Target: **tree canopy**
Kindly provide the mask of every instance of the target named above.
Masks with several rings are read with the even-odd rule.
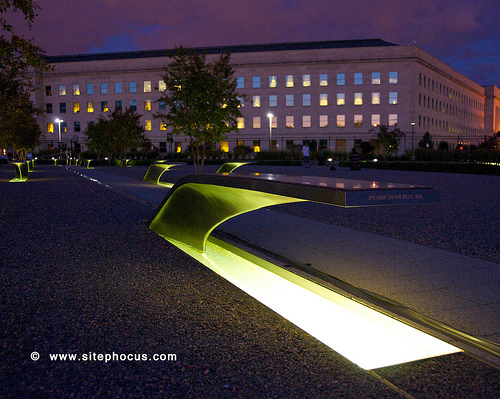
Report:
[[[378,142],[380,147],[380,151],[385,160],[389,156],[396,154],[399,150],[400,141],[404,137],[404,133],[395,125],[390,131],[389,126],[383,125],[378,125],[379,131],[377,135]]]
[[[166,67],[163,77],[166,88],[158,101],[164,102],[167,108],[166,112],[158,112],[154,117],[161,120],[166,126],[171,128],[173,136],[181,134],[189,138],[196,171],[201,172],[206,154],[206,148],[225,139],[228,133],[237,130],[237,118],[241,116],[239,108],[244,100],[245,95],[236,92],[236,80],[233,76],[233,68],[229,65],[230,59],[230,53],[224,53],[216,60],[207,64],[205,55],[181,46],[177,48],[172,60]]]
[[[88,136],[85,141],[87,148],[91,151],[97,152],[99,156],[106,154],[109,158],[113,153],[122,159],[126,159],[126,154],[133,148],[150,148],[150,141],[145,135],[145,131],[140,122],[141,115],[129,108],[124,111],[116,110],[110,113],[108,118],[100,114],[98,120],[94,125],[90,125],[84,133]]]
[[[38,4],[31,0],[0,0],[0,24],[2,31],[0,38],[0,146],[11,148],[23,159],[25,151],[38,145],[42,133],[36,119],[43,111],[35,107],[30,98],[32,88],[27,73],[29,67],[45,69],[50,69],[42,56],[43,50],[26,39],[16,34],[15,28],[7,21],[6,16],[14,12],[23,13],[25,21],[30,28],[36,16],[36,12],[39,8]]]

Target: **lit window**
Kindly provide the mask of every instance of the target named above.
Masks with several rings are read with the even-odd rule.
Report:
[[[372,92],[372,104],[375,105],[379,105],[380,103],[380,93],[378,92]]]
[[[286,87],[294,87],[294,75],[286,75]]]
[[[228,141],[221,141],[220,146],[222,152],[229,152],[229,145]]]
[[[361,105],[363,104],[362,93],[354,93],[354,105]]]
[[[302,86],[305,87],[310,87],[311,85],[311,75],[307,74],[309,75],[303,75],[302,78]]]
[[[114,85],[116,95],[117,94],[123,93],[122,92],[122,83],[118,82],[117,81]]]
[[[261,86],[260,80],[260,76],[253,76],[252,81],[253,88],[260,88]]]
[[[236,77],[237,88],[244,88],[244,77]]]
[[[66,86],[64,85],[59,85],[59,95],[62,96],[66,96]]]
[[[371,119],[371,123],[373,127],[379,126],[380,124],[380,114],[372,114]]]
[[[337,105],[345,105],[345,93],[337,93]]]
[[[109,108],[108,110],[108,102],[106,101],[102,101],[101,104],[101,112],[108,112]]]
[[[80,106],[79,102],[74,102],[73,105],[73,112],[75,113],[79,113],[80,111]]]
[[[162,123],[164,122],[160,123],[160,130],[167,130],[167,126],[166,123]]]
[[[319,126],[322,127],[327,127],[328,125],[328,115],[320,115],[319,118]]]
[[[115,100],[115,110],[122,111],[122,102],[121,100],[117,100],[116,102]]]
[[[337,115],[337,127],[345,127],[345,115]]]
[[[320,86],[328,86],[328,74],[320,74],[320,83],[319,81]]]
[[[74,84],[73,87],[73,95],[75,96],[79,96],[80,94],[80,88],[78,84]]]
[[[310,128],[311,126],[311,116],[309,115],[304,115],[302,118],[302,127],[305,128]]]
[[[311,104],[311,95],[309,94],[303,94],[302,99],[302,105],[305,106],[310,106]]]
[[[45,92],[46,96],[52,96],[52,87],[50,86],[46,86],[46,90]]]
[[[327,106],[328,104],[328,94],[320,94],[319,103],[320,106]]]
[[[151,131],[152,129],[152,125],[151,120],[145,120],[145,130],[147,131]]]
[[[394,104],[392,105],[398,104],[398,93],[396,92],[389,92],[389,104]]]
[[[52,103],[47,103],[46,106],[46,113],[49,114],[53,113],[53,107]]]
[[[354,126],[357,127],[362,127],[363,116],[361,115],[354,115]]]
[[[144,90],[145,94],[147,92],[151,92],[151,81],[144,81]]]
[[[253,107],[258,108],[261,106],[261,100],[260,96],[253,96]]]
[[[239,102],[238,108],[244,107],[244,105],[245,101],[243,97],[237,97],[237,99]]]
[[[269,106],[272,107],[277,107],[277,95],[270,95],[269,98]]]
[[[145,100],[144,103],[144,110],[147,111],[151,111],[151,100]]]
[[[93,113],[94,111],[94,109],[93,102],[87,102],[87,112],[89,113]]]
[[[372,84],[375,85],[379,85],[381,83],[380,76],[380,72],[373,72],[372,75]]]
[[[88,84],[87,83],[86,88],[87,95],[92,95],[94,92],[93,88],[93,84]]]
[[[345,73],[338,73],[337,76],[337,85],[345,85]]]
[[[389,72],[389,84],[397,84],[398,82],[398,72]]]
[[[389,114],[389,126],[393,126],[397,125],[398,121],[398,117],[397,114]]]
[[[108,88],[107,83],[101,83],[100,86],[100,93],[103,94],[107,94],[108,92]]]
[[[132,93],[136,93],[136,82],[129,82],[129,92]]]
[[[361,85],[363,82],[363,74],[361,73],[355,73],[354,76],[354,84],[357,85]]]
[[[289,128],[294,128],[294,116],[286,116],[286,127]]]
[[[252,125],[254,129],[260,129],[261,127],[261,117],[253,117],[253,125]]]
[[[166,83],[162,80],[159,81],[158,89],[161,93],[161,91],[166,91]]]
[[[47,125],[47,132],[50,133],[54,133],[54,124],[52,122],[48,122]]]
[[[277,86],[277,76],[269,76],[269,87],[272,88],[276,88]]]
[[[238,117],[237,120],[237,128],[240,129],[244,129],[245,125],[244,124],[244,118],[242,117]]]
[[[253,149],[255,153],[261,152],[260,151],[260,140],[254,140],[253,143]]]
[[[137,101],[135,100],[130,100],[130,101],[129,105],[130,104],[129,108],[132,110],[137,110]]]
[[[60,113],[66,113],[66,103],[60,103]]]
[[[286,105],[287,107],[291,107],[294,106],[294,95],[286,95]]]

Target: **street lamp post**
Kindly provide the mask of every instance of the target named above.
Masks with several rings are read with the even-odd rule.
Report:
[[[268,113],[267,116],[269,119],[269,128],[270,132],[269,147],[269,151],[271,151],[272,147],[272,118],[275,116],[271,113]]]
[[[411,146],[413,152],[414,149],[413,139],[414,137],[414,130],[415,122],[411,122],[411,128],[412,138],[411,142],[412,140]]]
[[[55,122],[58,123],[59,138],[58,143],[60,148],[62,143],[61,134],[61,123],[64,121],[58,118],[57,119],[56,117]]]

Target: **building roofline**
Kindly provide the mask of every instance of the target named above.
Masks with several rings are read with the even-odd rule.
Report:
[[[224,52],[237,53],[302,50],[350,48],[397,46],[399,45],[379,39],[362,39],[358,40],[324,41],[263,44],[203,47],[197,47],[192,49],[197,53],[212,54],[220,54]],[[120,52],[104,53],[84,54],[53,56],[44,56],[48,63],[53,63],[77,62],[92,61],[115,60],[149,58],[165,57],[175,52],[175,49],[165,49],[163,50],[151,50]]]

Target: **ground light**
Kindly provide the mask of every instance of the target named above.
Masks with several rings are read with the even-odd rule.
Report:
[[[242,290],[354,363],[365,369],[373,369],[462,351],[440,340],[366,306],[261,259],[256,262],[252,261],[253,255],[240,256],[242,251],[210,236],[204,253],[174,240],[167,240]]]

